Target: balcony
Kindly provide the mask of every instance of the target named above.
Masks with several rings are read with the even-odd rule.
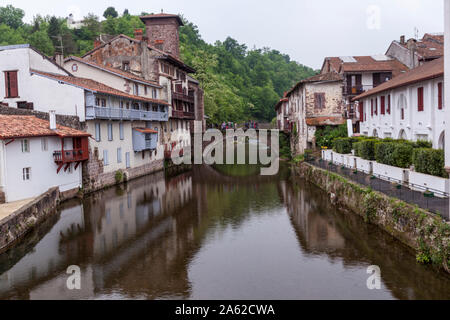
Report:
[[[363,93],[371,89],[373,89],[373,86],[371,85],[357,85],[353,86],[344,86],[343,91],[344,91],[344,95],[355,95],[355,96]]]
[[[172,116],[173,118],[182,119],[194,120],[195,118],[195,113],[193,112],[184,111],[180,110],[172,110]]]
[[[177,100],[190,103],[195,103],[195,99],[193,95],[186,95],[182,93],[177,92],[173,92],[172,95],[174,100]]]
[[[76,162],[81,162],[89,159],[89,155],[87,150],[79,149],[76,149],[72,150],[66,150],[56,151],[53,153],[54,161],[57,163],[64,163],[64,164]]]
[[[159,121],[168,121],[168,112],[148,111],[139,110],[131,109],[113,108],[105,107],[97,107],[87,106],[86,109],[86,119],[89,120],[101,119],[110,120],[120,120]]]

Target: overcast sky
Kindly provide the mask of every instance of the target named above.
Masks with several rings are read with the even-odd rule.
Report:
[[[71,13],[80,18],[91,12],[101,16],[108,5],[114,6],[120,14],[126,8],[133,14],[144,12],[155,12],[180,13],[199,27],[203,39],[210,43],[230,36],[250,47],[269,47],[290,55],[292,59],[316,69],[320,68],[325,56],[367,55],[385,53],[391,41],[398,38],[403,34],[408,38],[414,37],[416,27],[420,38],[426,32],[443,32],[443,0],[266,0],[229,0],[225,1],[209,0],[136,0],[132,1],[116,0],[38,0],[0,0],[0,5],[11,4],[26,11],[25,21],[30,21],[35,14],[65,16]]]

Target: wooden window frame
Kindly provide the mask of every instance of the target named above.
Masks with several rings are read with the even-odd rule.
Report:
[[[438,85],[438,110],[443,110],[443,82],[439,82]]]
[[[5,83],[5,98],[8,99],[16,98],[20,98],[19,94],[18,81],[18,70],[6,70],[8,71],[4,71]],[[14,81],[11,80],[11,75],[13,75],[14,73],[15,77]],[[10,85],[13,83],[15,86]],[[15,91],[13,91],[13,88],[15,88]]]
[[[417,90],[417,97],[418,105],[417,103],[418,111],[419,112],[424,112],[424,87],[419,87]]]

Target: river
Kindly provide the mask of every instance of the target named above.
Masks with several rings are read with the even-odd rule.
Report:
[[[414,254],[403,245],[375,227],[366,224],[356,215],[339,211],[330,204],[326,194],[306,181],[292,177],[286,165],[276,177],[260,177],[252,167],[217,167],[197,166],[190,171],[169,179],[160,173],[132,181],[127,184],[93,194],[84,199],[64,203],[58,213],[28,236],[21,244],[0,256],[0,299],[369,299],[450,299],[450,278],[427,267],[416,264]],[[68,278],[67,267],[79,266],[81,273],[81,290],[68,290],[66,283]],[[381,289],[369,290],[367,286],[368,266],[377,265],[381,270]]]

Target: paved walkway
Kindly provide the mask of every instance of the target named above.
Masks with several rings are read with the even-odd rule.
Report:
[[[378,179],[359,171],[355,174],[354,170],[335,165],[336,164],[330,165],[327,161],[314,160],[307,163],[326,170],[334,172],[362,185],[370,187],[374,190],[381,192],[391,197],[395,197],[411,204],[415,205],[434,213],[440,215],[449,222],[449,198],[444,198],[432,197],[434,198],[425,197],[422,192],[415,191],[403,186],[399,190],[395,184],[381,179]]]
[[[30,198],[32,199],[27,199],[19,201],[7,203],[5,204],[0,204],[0,220],[1,220],[13,213],[17,210],[21,208],[34,200],[36,198]]]

